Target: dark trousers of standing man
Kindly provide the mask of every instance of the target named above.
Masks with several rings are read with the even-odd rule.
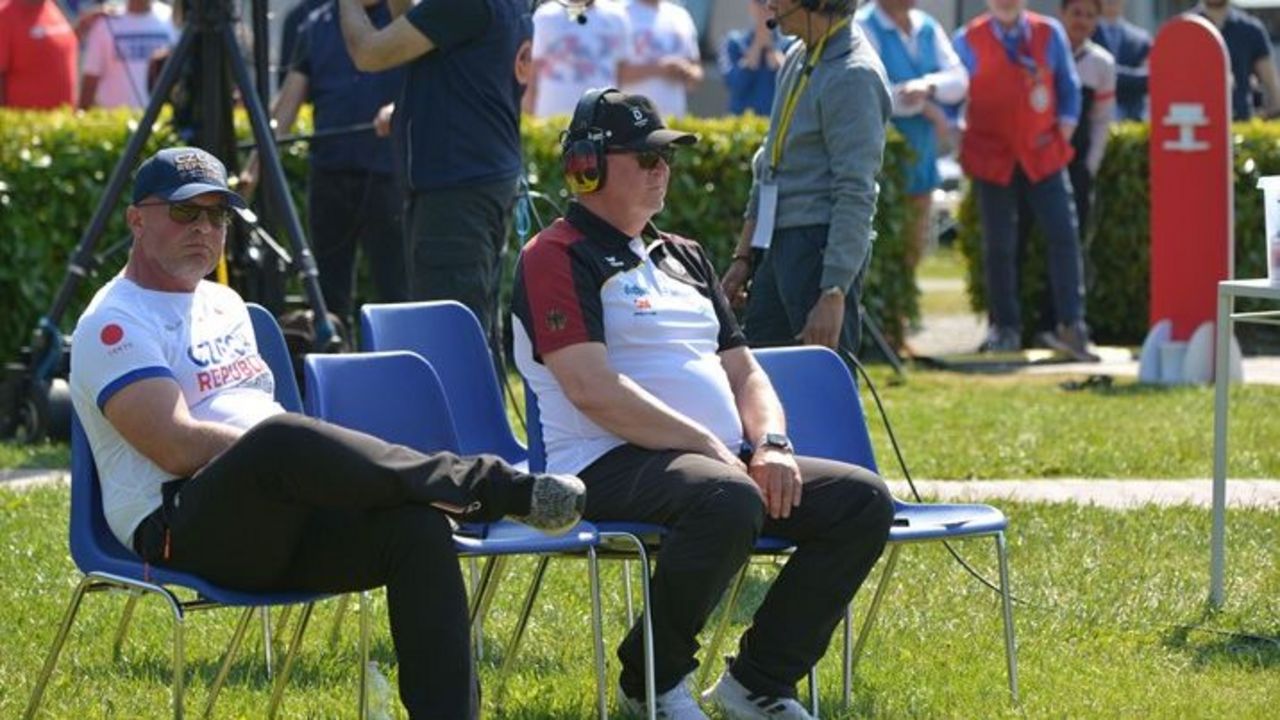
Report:
[[[328,310],[350,322],[353,309],[353,287],[356,275],[357,246],[368,262],[377,302],[401,302],[409,299],[405,241],[402,221],[403,195],[392,175],[361,171],[333,171],[313,168],[309,181],[309,225],[321,288]]]
[[[800,344],[799,336],[807,322],[809,313],[818,302],[823,268],[823,257],[828,237],[829,225],[822,224],[774,230],[769,248],[754,273],[744,323],[744,330],[753,347],[787,346]],[[846,292],[844,317],[839,342],[840,348],[855,354],[860,344],[861,326],[859,304],[866,263]]]
[[[134,549],[149,562],[191,572],[226,587],[252,591],[300,591],[344,593],[386,586],[391,630],[399,667],[400,698],[413,718],[477,718],[476,680],[471,658],[466,597],[448,521],[431,503],[478,507],[472,516],[479,521],[528,512],[531,478],[491,456],[461,459],[449,453],[427,455],[300,415],[282,414],[260,423],[191,478],[164,485],[164,506],[146,518],[134,533]]]
[[[411,270],[411,298],[415,300],[457,300],[470,308],[482,325],[486,338],[491,338],[496,323],[501,277],[501,259],[514,208],[518,178],[488,184],[411,193],[405,213]]]
[[[1019,167],[1009,185],[1002,185],[975,179],[983,236],[985,278],[992,325],[1011,330],[1020,330],[1022,322],[1019,294],[1018,210],[1020,197],[1024,197],[1046,239],[1048,268],[1055,317],[1058,323],[1068,325],[1084,319],[1084,300],[1082,263],[1075,207],[1066,171],[1054,173],[1038,182],[1031,182]]]
[[[881,478],[860,467],[814,458],[797,458],[804,483],[802,502],[787,519],[767,519],[758,486],[744,473],[707,456],[677,451],[655,451],[626,444],[607,453],[579,474],[587,488],[585,519],[658,523],[667,527],[651,583],[656,689],[660,693],[671,689],[696,668],[697,635],[733,577],[740,571],[761,533],[794,541],[799,547],[788,560],[742,638],[731,672],[746,688],[765,695],[795,697],[795,685],[823,655],[844,610],[882,552],[894,514],[892,498]],[[621,687],[631,698],[644,696],[643,634],[641,621],[631,628],[617,652],[622,664]]]

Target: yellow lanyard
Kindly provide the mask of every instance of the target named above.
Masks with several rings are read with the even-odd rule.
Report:
[[[851,17],[846,17],[830,28],[826,34],[821,38],[811,54],[807,57],[799,80],[791,89],[784,101],[778,127],[771,150],[771,173],[776,170],[782,156],[782,147],[790,126],[799,98],[806,88],[810,77],[816,65],[820,60],[828,39],[850,24]]]

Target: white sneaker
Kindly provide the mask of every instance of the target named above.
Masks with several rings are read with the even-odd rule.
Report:
[[[664,693],[658,694],[656,698],[656,717],[665,720],[710,720],[693,697],[688,685],[688,676],[677,685]],[[624,714],[641,718],[648,717],[643,699],[636,699],[627,695],[619,684],[617,692],[618,703]]]
[[[793,698],[768,696],[752,692],[738,681],[726,669],[709,691],[703,694],[702,699],[715,705],[731,720],[815,720],[801,704]]]

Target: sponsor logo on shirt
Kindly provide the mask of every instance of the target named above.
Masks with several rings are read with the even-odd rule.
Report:
[[[656,315],[656,311],[652,309],[652,305],[650,299],[646,296],[638,297],[634,300],[634,315],[638,316],[647,315]]]
[[[103,344],[109,346],[115,345],[123,339],[124,335],[124,330],[119,324],[111,323],[103,327],[100,333],[100,339]]]
[[[641,297],[648,295],[648,290],[632,283],[624,283],[623,288],[623,293],[628,296]]]
[[[254,354],[196,373],[198,391],[205,392],[229,386],[238,386],[245,385],[263,388],[267,374],[267,366],[258,354]]]

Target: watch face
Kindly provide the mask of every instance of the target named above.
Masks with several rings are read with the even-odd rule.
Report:
[[[779,433],[766,433],[762,442],[762,446],[776,448],[791,451],[792,445],[789,439],[786,435]]]

